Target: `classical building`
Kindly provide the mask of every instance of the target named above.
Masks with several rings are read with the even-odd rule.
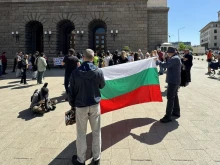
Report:
[[[220,46],[220,10],[218,13],[218,21],[211,22],[209,23],[204,27],[200,30],[200,45],[205,47],[207,49],[218,49]]]
[[[168,13],[167,0],[83,0],[0,0],[0,52],[6,51],[8,55],[9,59],[13,59],[17,51],[32,53],[36,51],[44,52],[49,57],[56,57],[61,54],[67,54],[69,48],[74,48],[76,51],[81,52],[87,48],[91,48],[98,52],[108,50],[113,51],[117,49],[120,49],[125,46],[129,46],[134,51],[140,48],[144,51],[155,49],[155,47],[162,43],[167,41],[168,31]]]

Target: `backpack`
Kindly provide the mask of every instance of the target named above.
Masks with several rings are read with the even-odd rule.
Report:
[[[33,98],[36,93],[38,94],[38,101],[40,101],[40,94],[39,96],[40,90],[38,89],[36,89],[31,97],[31,103],[33,100]]]

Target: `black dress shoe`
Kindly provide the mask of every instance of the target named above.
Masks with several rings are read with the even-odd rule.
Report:
[[[180,116],[180,114],[171,113],[173,114],[171,115],[179,118]]]
[[[172,119],[166,116],[164,116],[161,120],[160,118],[160,122],[163,123],[167,123],[172,121]]]
[[[72,157],[72,161],[73,165],[85,165],[85,163],[82,163],[78,162],[77,157],[77,155],[73,155]]]
[[[100,159],[98,160],[95,161],[94,159],[94,165],[100,165]]]

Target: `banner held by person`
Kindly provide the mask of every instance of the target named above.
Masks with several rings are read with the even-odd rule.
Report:
[[[129,106],[142,103],[151,102],[162,102],[162,98],[159,81],[158,73],[155,61],[152,57],[151,59],[142,60],[134,62],[102,68],[106,82],[106,86],[101,90],[102,99],[101,104],[101,108],[102,114],[108,112],[123,108]]]
[[[54,67],[55,66],[61,66],[63,61],[64,57],[59,57],[57,58],[53,58]]]

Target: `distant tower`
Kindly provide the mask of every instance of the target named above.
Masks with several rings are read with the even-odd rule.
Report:
[[[220,21],[220,10],[218,13],[218,21]]]

